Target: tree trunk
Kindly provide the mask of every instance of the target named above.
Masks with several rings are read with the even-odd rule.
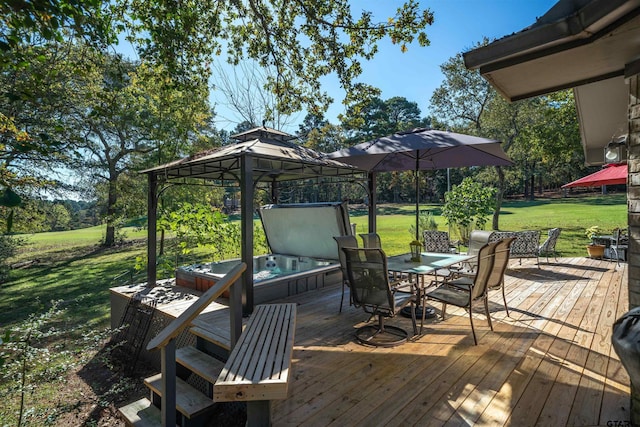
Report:
[[[492,222],[492,230],[499,230],[499,218],[501,207],[503,201],[504,187],[504,183],[505,179],[504,172],[500,166],[496,166],[496,170],[498,175],[498,190],[496,194],[496,207],[493,215]]]
[[[104,245],[110,247],[115,245],[115,216],[116,212],[117,192],[116,178],[110,178],[108,187],[107,214],[107,225],[105,238]]]
[[[535,195],[534,191],[535,187],[535,176],[532,172],[530,178],[530,180],[529,189],[530,187],[529,200],[533,200],[535,199]]]

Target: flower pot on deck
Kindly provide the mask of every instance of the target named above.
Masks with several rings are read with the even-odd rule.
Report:
[[[586,247],[590,258],[595,258],[602,259],[604,255],[605,245],[602,245],[594,244],[592,245],[587,245]]]

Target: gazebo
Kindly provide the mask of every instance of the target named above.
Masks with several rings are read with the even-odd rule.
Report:
[[[157,279],[156,260],[157,235],[156,230],[158,197],[170,185],[186,184],[195,179],[212,186],[238,186],[240,190],[241,218],[241,260],[247,264],[247,268],[242,277],[242,310],[245,315],[251,314],[254,306],[253,291],[253,203],[256,186],[260,183],[265,183],[270,187],[272,203],[277,203],[278,195],[278,184],[285,181],[304,180],[314,180],[319,184],[334,182],[346,182],[361,181],[365,179],[365,173],[353,166],[328,158],[325,154],[292,142],[296,137],[277,130],[265,127],[260,127],[232,136],[236,143],[207,151],[146,170],[140,172],[147,175],[148,183],[148,211],[147,284],[154,285]]]

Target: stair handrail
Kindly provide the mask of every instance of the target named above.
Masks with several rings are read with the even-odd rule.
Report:
[[[219,297],[235,283],[246,269],[246,263],[241,262],[235,266],[221,279],[175,319],[155,337],[148,342],[147,351],[161,349],[162,394],[161,421],[163,427],[175,425],[176,409],[176,344],[175,339],[209,304]],[[234,326],[234,313],[241,313],[238,307],[241,303],[241,298],[234,298],[239,293],[232,290],[230,299],[231,313],[232,341],[234,341],[234,329],[242,326],[240,325]]]
[[[170,340],[175,338],[212,302],[219,297],[235,283],[246,269],[246,264],[242,262],[237,265],[219,281],[209,289],[196,301],[166,327],[155,337],[148,342],[147,349],[149,351],[165,347]]]

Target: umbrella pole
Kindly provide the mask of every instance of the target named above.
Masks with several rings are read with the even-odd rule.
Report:
[[[416,198],[416,207],[415,230],[415,240],[419,241],[419,213],[420,215],[419,206],[419,157],[420,156],[416,155],[416,163],[415,176]]]

